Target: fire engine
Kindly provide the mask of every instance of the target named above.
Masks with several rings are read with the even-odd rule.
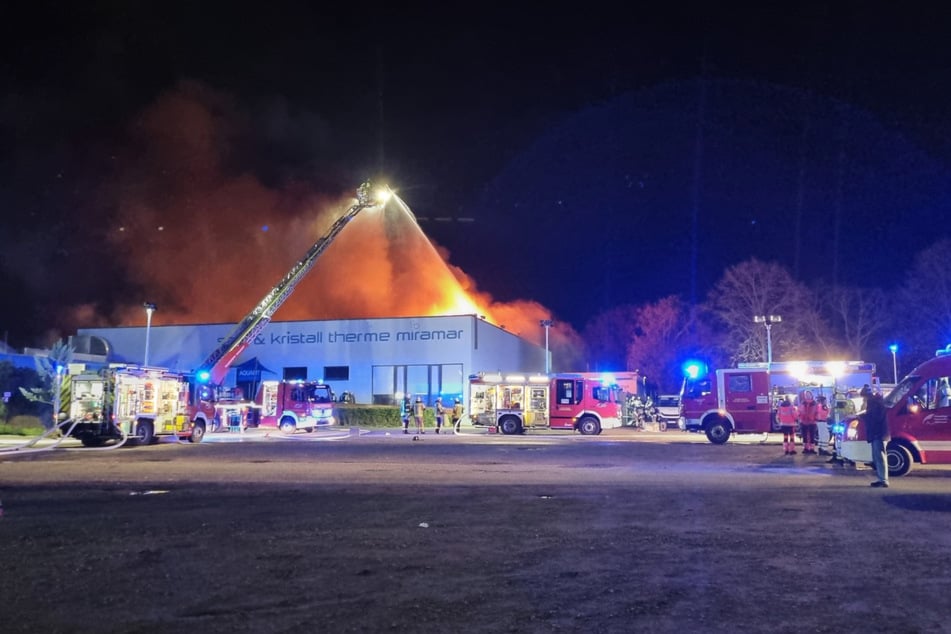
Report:
[[[183,376],[163,369],[137,366],[111,366],[96,372],[82,370],[62,377],[61,392],[64,396],[59,404],[67,419],[59,426],[87,446],[101,446],[107,442],[127,437],[140,444],[149,444],[159,436],[172,435],[197,443],[203,439],[205,427],[193,423],[188,411],[189,385]]]
[[[703,431],[711,443],[724,444],[733,433],[754,433],[763,434],[778,430],[775,412],[785,396],[795,400],[801,391],[809,389],[817,396],[825,394],[833,397],[837,394],[859,389],[864,385],[873,383],[875,368],[874,364],[857,361],[799,361],[795,362],[773,362],[769,367],[764,363],[745,363],[736,368],[720,369],[708,374],[702,364],[692,363],[685,364],[685,377],[680,396],[680,414],[684,429],[691,431]]]
[[[319,381],[297,382],[265,382],[254,401],[247,400],[233,390],[223,388],[222,383],[230,367],[271,320],[274,314],[293,292],[297,285],[313,267],[319,257],[353,218],[364,209],[384,205],[390,194],[387,189],[382,193],[372,192],[370,182],[365,182],[358,188],[356,201],[310,248],[307,252],[234,328],[207,357],[195,373],[198,381],[214,387],[212,398],[215,402],[217,427],[223,426],[224,421],[237,416],[245,423],[279,426],[284,433],[292,433],[301,428],[311,432],[318,425],[333,424],[331,405],[333,395],[328,386]]]
[[[951,464],[951,399],[948,390],[948,381],[951,376],[951,345],[937,352],[935,357],[919,365],[900,381],[883,399],[887,409],[886,418],[891,438],[886,448],[887,463],[890,475],[901,476],[909,472],[914,464]],[[854,463],[871,463],[871,452],[861,415],[846,420],[836,440],[837,451],[840,457]]]
[[[474,424],[497,429],[504,434],[518,434],[530,428],[543,428],[579,431],[582,435],[598,435],[604,429],[615,428],[621,426],[621,407],[618,388],[610,380],[587,378],[579,374],[566,374],[523,376],[479,373],[470,377],[470,416]]]

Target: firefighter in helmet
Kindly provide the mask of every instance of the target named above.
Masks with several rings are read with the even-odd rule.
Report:
[[[435,433],[439,434],[445,420],[446,415],[450,410],[443,405],[442,401],[442,397],[437,397],[435,404]]]
[[[401,420],[404,434],[408,434],[408,427],[410,419],[412,416],[412,403],[410,397],[407,395],[402,399],[400,411]]]
[[[415,420],[417,428],[417,432],[420,434],[424,434],[424,425],[425,405],[422,400],[421,397],[417,396],[413,408],[413,416]]]
[[[463,407],[460,398],[455,398],[453,407],[451,413],[451,419],[454,430],[458,426],[463,414]]]

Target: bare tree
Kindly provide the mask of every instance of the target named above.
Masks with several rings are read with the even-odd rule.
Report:
[[[896,292],[896,301],[891,304],[895,314],[895,322],[906,341],[903,347],[919,362],[934,355],[934,351],[947,345],[951,336],[951,273],[949,265],[951,254],[951,239],[943,239],[917,254],[912,268],[907,274],[903,284]]]
[[[628,346],[634,334],[637,321],[637,306],[625,305],[600,313],[587,323],[583,331],[583,337],[587,351],[588,368],[594,370],[619,370],[624,368]]]
[[[699,356],[715,364],[721,356],[718,352],[715,338],[708,327],[698,319],[698,311],[692,311],[676,296],[668,296],[656,302],[639,307],[636,314],[636,329],[627,349],[627,369],[637,370],[651,382],[655,383],[663,390],[672,390],[681,383],[681,364],[687,357]]]
[[[839,287],[831,290],[826,297],[825,308],[838,339],[844,347],[843,352],[853,359],[866,359],[870,340],[886,330],[890,325],[890,316],[885,292],[877,288],[866,289],[851,287]]]
[[[705,307],[715,319],[717,327],[723,332],[723,345],[731,354],[733,361],[763,361],[767,358],[766,329],[753,321],[756,315],[780,315],[783,322],[771,328],[771,336],[774,360],[813,352],[816,345],[814,331],[819,320],[816,304],[806,287],[792,278],[788,271],[776,263],[760,261],[754,258],[727,269],[708,295]]]

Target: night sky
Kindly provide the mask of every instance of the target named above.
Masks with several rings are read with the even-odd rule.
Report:
[[[807,283],[894,286],[919,250],[950,233],[951,115],[949,18],[925,7],[886,10],[866,3],[771,4],[652,3],[620,9],[594,3],[512,9],[470,4],[419,8],[371,4],[162,2],[38,2],[4,11],[0,44],[0,334],[14,346],[35,345],[84,325],[142,324],[142,300],[158,301],[157,319],[237,320],[310,242],[279,245],[279,236],[309,235],[300,224],[309,209],[337,201],[367,177],[389,182],[414,211],[423,230],[470,283],[498,302],[533,301],[578,330],[600,310],[675,294],[700,301],[725,267],[752,257],[778,261]],[[314,317],[351,317],[342,299]],[[236,298],[233,307],[216,310],[208,296]],[[341,256],[322,270],[326,280],[346,266]],[[394,275],[401,289],[413,284],[411,276]]]

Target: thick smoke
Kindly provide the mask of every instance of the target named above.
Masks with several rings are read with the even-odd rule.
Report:
[[[158,305],[152,324],[229,323],[241,319],[353,202],[354,181],[350,192],[325,194],[301,185],[302,179],[284,179],[277,185],[265,185],[246,154],[254,125],[228,97],[190,81],[163,95],[135,120],[114,186],[116,211],[104,237],[123,263],[117,275],[140,294],[120,302],[109,312],[86,305],[76,307],[73,314],[84,325],[141,325],[145,318],[141,305],[145,299]],[[538,321],[552,318],[548,310],[534,301],[498,303],[477,288],[475,282],[461,270],[448,264],[449,252],[433,245],[398,197],[382,208],[365,209],[342,231],[274,317],[278,320],[333,319],[450,314],[479,314],[491,322],[538,344],[544,344],[544,332]],[[557,324],[550,332],[550,348],[566,350],[573,360],[581,340],[567,324]]]

